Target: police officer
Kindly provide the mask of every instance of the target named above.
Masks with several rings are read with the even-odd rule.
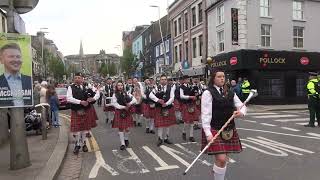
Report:
[[[320,109],[319,104],[320,99],[319,94],[320,93],[319,90],[320,83],[318,79],[317,78],[317,73],[313,72],[310,72],[309,75],[309,80],[307,85],[308,97],[308,107],[310,115],[310,119],[309,124],[305,125],[305,127],[315,127],[315,118],[317,118],[318,126],[319,128],[320,126]]]
[[[250,85],[251,87],[250,83],[246,77],[243,78],[243,83],[241,84],[242,98],[241,100],[244,102],[247,98],[250,92],[250,87],[251,89]]]

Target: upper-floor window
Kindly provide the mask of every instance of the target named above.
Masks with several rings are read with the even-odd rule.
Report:
[[[188,23],[189,25],[188,20],[188,13],[185,13],[184,16],[185,24],[184,22],[185,26],[185,31],[189,30],[188,29]]]
[[[200,35],[199,38],[199,56],[202,56],[203,44],[203,35]]]
[[[156,46],[156,57],[159,57],[159,50],[160,46],[158,46],[160,45]]]
[[[260,16],[263,17],[270,17],[270,0],[260,0]]]
[[[6,22],[4,21],[6,21],[5,17],[2,16],[2,32],[6,32]]]
[[[182,60],[182,44],[180,44],[179,47],[179,59],[181,63]]]
[[[178,33],[181,34],[182,32],[182,25],[181,18],[178,18]]]
[[[296,26],[293,29],[293,47],[296,48],[303,48],[304,46],[304,27],[300,27]]]
[[[166,40],[165,44],[166,48],[165,46],[166,50],[167,54],[170,50],[169,42],[170,44],[169,40]]]
[[[217,20],[219,26],[221,24],[224,23],[224,6],[222,5],[223,6],[219,6],[217,9]]]
[[[189,54],[189,44],[187,40],[185,43],[185,59],[188,60]]]
[[[196,9],[194,6],[192,9],[192,26],[196,26]]]
[[[178,62],[178,46],[175,46],[174,51],[174,58],[175,62]]]
[[[151,33],[149,36],[149,43],[151,43],[152,42]]]
[[[302,20],[304,18],[303,15],[303,2],[301,1],[294,0],[293,3],[293,19],[298,20]]]
[[[271,25],[263,24],[261,26],[261,46],[264,47],[271,47]]]
[[[179,34],[178,33],[177,30],[178,32],[177,22],[178,21],[174,21],[174,35],[175,37]]]
[[[198,22],[201,23],[203,19],[203,14],[202,3],[201,1],[198,5]]]
[[[223,52],[225,48],[224,47],[225,38],[224,37],[224,30],[217,32],[218,46],[218,52]]]
[[[160,55],[163,55],[164,53],[164,44],[165,43],[161,42],[160,47]]]
[[[196,58],[197,56],[197,43],[196,38],[195,36],[192,40],[192,50],[193,58]]]

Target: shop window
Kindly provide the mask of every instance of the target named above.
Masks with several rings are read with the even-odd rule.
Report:
[[[278,98],[283,97],[284,93],[284,83],[282,79],[275,79],[277,78],[271,79],[272,78],[268,79],[263,79],[261,84],[262,84],[260,91],[261,96],[268,97],[276,97]]]
[[[306,85],[306,79],[302,78],[297,78],[296,81],[296,95],[299,97],[305,97],[307,96]]]

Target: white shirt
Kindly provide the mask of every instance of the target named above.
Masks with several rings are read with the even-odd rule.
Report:
[[[81,100],[79,100],[73,97],[72,90],[71,86],[69,86],[67,92],[67,100],[69,103],[76,104],[80,104]],[[80,88],[83,89],[83,87],[84,86],[80,85]]]
[[[190,96],[184,94],[184,90],[181,88],[180,89],[180,98],[183,99],[190,99]],[[187,87],[187,84],[186,84],[181,85]]]
[[[117,101],[117,99],[114,93],[111,100],[111,104],[117,109],[124,109],[127,107],[122,105],[120,105]],[[137,101],[135,97],[129,93],[126,94],[131,98],[132,98],[131,102],[128,104],[132,105],[136,103]]]
[[[208,136],[207,137],[212,135],[211,130],[212,111],[212,100],[213,102],[212,96],[209,90],[205,90],[202,95],[201,102],[201,114],[202,126],[206,136]],[[234,104],[237,109],[239,109],[243,104],[239,98],[235,93],[234,96]],[[245,107],[244,105],[240,110],[240,112],[244,115],[246,115],[247,109],[246,105]],[[220,93],[219,87],[215,86],[215,87],[218,91]]]
[[[167,106],[171,105],[174,101],[174,94],[175,88],[173,87],[172,86],[170,94],[170,98],[166,103],[165,101],[166,106]],[[158,88],[154,88],[151,92],[149,96],[149,98],[155,102],[158,102],[159,99],[154,95],[158,92]],[[163,86],[161,85],[160,87],[164,89],[164,91],[165,93],[167,89],[167,85]]]

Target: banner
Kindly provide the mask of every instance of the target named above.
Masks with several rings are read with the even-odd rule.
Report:
[[[31,36],[25,35],[7,33],[0,33],[0,97],[0,108],[26,107],[33,106],[33,98],[32,75],[32,64],[31,41]]]
[[[238,45],[238,9],[236,8],[231,8],[231,24],[232,28],[231,26],[232,34],[232,45]]]

